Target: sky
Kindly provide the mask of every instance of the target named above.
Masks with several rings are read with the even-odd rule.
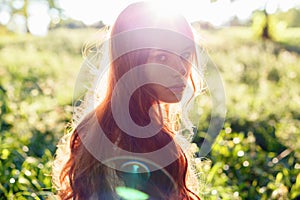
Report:
[[[261,9],[266,5],[267,12],[271,14],[275,12],[279,9],[285,11],[295,6],[300,7],[300,0],[234,0],[232,3],[231,0],[218,0],[214,1],[208,0],[156,0],[167,13],[169,6],[176,9],[184,15],[190,22],[201,21],[208,22],[215,26],[221,26],[227,22],[236,15],[241,20],[248,20],[254,10]],[[112,24],[120,12],[128,5],[139,0],[60,0],[57,1],[67,17],[82,21],[88,25],[101,21],[108,25]],[[30,32],[35,35],[46,35],[51,21],[59,20],[57,11],[48,9],[48,5],[39,1],[33,0],[28,9],[29,16],[28,23]],[[0,23],[6,25],[10,20],[9,28],[21,32],[26,32],[24,16],[18,15],[12,17],[9,14],[9,9],[2,6],[0,8]],[[17,7],[21,8],[24,3],[24,0],[14,0],[14,7],[17,8]]]
[[[169,5],[170,7],[178,9],[190,22],[197,21],[208,21],[214,25],[219,26],[235,16],[242,20],[249,18],[253,10],[263,8],[266,2],[268,2],[267,11],[271,13],[275,12],[279,8],[284,11],[300,3],[300,0],[235,0],[232,4],[230,0],[218,0],[212,3],[211,0],[160,0],[158,3],[163,5],[167,11]],[[82,21],[87,24],[91,24],[101,20],[106,24],[112,24],[118,14],[122,10],[129,4],[138,1],[136,0],[82,0],[78,1],[70,0],[60,0],[60,4],[68,16]]]

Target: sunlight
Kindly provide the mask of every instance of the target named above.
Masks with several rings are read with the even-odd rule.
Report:
[[[33,3],[29,5],[28,9],[29,13],[28,22],[28,26],[29,30],[32,34],[42,36],[46,35],[48,31],[48,27],[50,23],[50,17],[48,14],[48,7],[46,4],[40,3]]]
[[[244,20],[248,19],[251,15],[253,10],[254,10],[259,7],[259,3],[258,1],[246,0],[240,1],[242,0],[234,2],[232,6],[232,10],[235,10],[240,12],[236,12],[236,15],[239,19]],[[250,6],[245,6],[245,4],[249,5]]]
[[[165,16],[173,15],[177,12],[185,16],[189,22],[199,21],[197,20],[207,21],[213,24],[219,24],[228,18],[230,12],[228,8],[228,4],[225,5],[222,0],[212,4],[210,0],[188,0],[184,1],[180,0],[166,0],[162,1],[154,0],[147,0],[153,2],[156,8],[162,10]],[[77,1],[65,0],[61,0],[61,5],[63,9],[65,9],[67,15],[75,19],[83,21],[86,24],[92,24],[97,22],[101,20],[106,24],[111,25],[114,21],[119,13],[127,6],[132,3],[140,1],[138,0],[126,0],[122,1],[116,0],[112,0],[109,2],[105,2],[100,0],[95,4],[95,0]],[[219,7],[218,11],[216,13],[216,7]],[[220,18],[220,12],[223,15]],[[223,13],[227,10],[226,14]],[[227,3],[229,0],[226,0]]]
[[[274,14],[277,10],[279,6],[279,0],[274,0],[272,1],[268,1],[266,8],[267,13],[270,14]]]
[[[196,21],[200,19],[207,20],[211,19],[210,16],[212,16],[210,12],[211,6],[210,0],[204,0],[200,1],[196,0],[188,0],[184,1],[180,0],[167,0],[163,1],[153,0],[151,1],[155,2],[156,9],[160,9],[158,13],[163,13],[164,16],[171,16],[175,14],[181,14],[186,17],[186,19],[190,22]]]
[[[154,10],[156,13],[158,18],[162,17],[163,18],[172,18],[172,17],[181,13],[180,11],[179,0],[163,0],[165,1],[151,0],[153,1],[148,1],[152,4],[150,8],[148,9]]]
[[[173,15],[175,12],[183,14],[189,22],[202,21],[208,22],[215,26],[219,26],[225,23],[235,16],[241,17],[243,20],[249,18],[249,17],[253,10],[260,8],[265,5],[265,0],[237,0],[233,2],[229,0],[220,0],[213,2],[210,0],[188,0],[184,1],[180,0],[166,0],[162,1],[154,0],[147,0],[154,3],[156,8],[163,10],[165,16]],[[108,2],[103,0],[98,0],[97,2],[94,0],[79,1],[61,0],[61,5],[63,9],[65,9],[67,15],[75,19],[83,21],[86,24],[91,24],[102,21],[106,24],[111,25],[114,21],[119,13],[127,6],[132,3],[139,1],[140,0],[112,0]]]
[[[209,23],[214,26],[218,27],[223,26],[235,17],[241,20],[249,20],[253,11],[258,9],[262,9],[266,6],[267,13],[275,13],[279,9],[285,11],[297,5],[299,6],[295,0],[276,0],[272,1],[262,0],[235,0],[237,1],[225,0],[212,1],[210,0],[184,0],[165,0],[161,1],[157,0],[147,0],[154,3],[155,9],[159,9],[157,13],[163,13],[165,19],[166,18],[174,16],[174,14],[179,13],[186,17],[186,18],[190,23],[200,21]],[[141,0],[109,0],[111,1],[97,0],[76,1],[68,0],[59,0],[61,8],[64,10],[64,14],[72,19],[81,21],[88,26],[99,22],[100,21],[107,25],[112,25],[120,12],[131,3],[137,2]],[[29,23],[33,34],[43,35],[46,34],[49,23],[49,18],[44,15],[51,15],[52,22],[58,23],[59,19],[55,18],[55,13],[45,11],[43,3],[35,2],[35,9],[29,9],[29,15],[32,16]],[[2,8],[0,11],[0,23],[6,25],[11,17],[6,9]],[[22,2],[17,0],[14,6],[16,7],[20,7]],[[38,33],[39,29],[43,29]]]
[[[220,1],[213,3],[209,0],[201,0],[203,1],[195,0],[188,0],[184,1],[180,0],[166,0],[162,1],[154,0],[148,0],[154,3],[154,9],[157,9],[157,13],[159,13],[165,18],[171,17],[177,14],[182,14],[190,23],[201,20],[202,21],[206,21],[211,23],[216,26],[218,26],[222,24],[234,14],[230,8],[230,0]],[[219,14],[223,15],[221,18]]]
[[[10,15],[8,11],[4,10],[0,11],[0,22],[2,25],[6,25],[8,23],[10,19]]]

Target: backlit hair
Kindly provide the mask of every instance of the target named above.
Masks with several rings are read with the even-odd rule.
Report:
[[[162,104],[156,97],[155,92],[145,85],[137,89],[131,97],[129,104],[129,110],[132,118],[135,123],[140,126],[146,126],[150,121],[148,110],[151,106],[156,105],[158,109],[156,115],[157,123],[162,123],[162,129],[154,136],[147,138],[138,138],[128,135],[118,127],[114,119],[111,108],[111,100],[113,91],[119,79],[130,70],[137,66],[146,64],[150,49],[140,49],[120,55],[119,51],[120,43],[111,39],[109,45],[110,58],[112,61],[109,66],[108,80],[106,85],[105,94],[101,101],[91,112],[95,113],[96,118],[90,118],[88,114],[84,115],[78,122],[68,136],[63,137],[66,141],[58,146],[56,162],[54,164],[56,176],[54,183],[58,190],[58,196],[62,199],[106,199],[103,195],[113,193],[112,182],[111,178],[119,176],[118,171],[110,168],[95,158],[86,148],[81,139],[81,137],[88,133],[82,131],[79,127],[88,120],[96,120],[103,130],[107,138],[114,144],[120,148],[130,152],[145,153],[152,152],[161,148],[170,143],[172,146],[169,153],[177,155],[177,159],[163,169],[171,176],[175,183],[176,192],[171,184],[161,176],[151,175],[151,182],[157,184],[150,188],[145,192],[151,192],[156,194],[159,199],[174,199],[199,200],[196,189],[190,186],[198,187],[197,179],[195,178],[191,163],[192,155],[184,151],[182,146],[190,142],[181,137],[181,143],[174,139],[178,136],[170,118],[170,110],[168,104]],[[175,31],[188,37],[193,39],[193,33],[191,27],[184,17],[180,15],[176,15],[166,20],[162,18],[158,19],[153,16],[155,13],[150,9],[148,3],[141,2],[129,5],[119,16],[110,30],[110,39],[123,32],[141,28],[162,28]],[[61,157],[67,157],[66,162],[62,161]],[[159,188],[163,184],[167,189]],[[135,42],[133,38],[128,42]],[[193,79],[189,80],[194,84]]]

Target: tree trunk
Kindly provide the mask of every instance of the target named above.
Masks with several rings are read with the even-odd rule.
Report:
[[[267,12],[266,11],[265,9],[264,12],[266,21],[263,28],[262,37],[264,39],[271,39],[269,29],[269,16]]]

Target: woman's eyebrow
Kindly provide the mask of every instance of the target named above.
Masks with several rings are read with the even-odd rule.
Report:
[[[153,52],[158,53],[164,52],[165,53],[174,53],[175,51],[174,52],[169,50],[163,49],[154,49]],[[190,45],[186,47],[181,50],[182,52],[188,50],[194,50],[195,48],[195,46],[194,45]]]
[[[153,52],[160,52],[171,53],[171,51],[170,50],[162,49],[153,49]]]

